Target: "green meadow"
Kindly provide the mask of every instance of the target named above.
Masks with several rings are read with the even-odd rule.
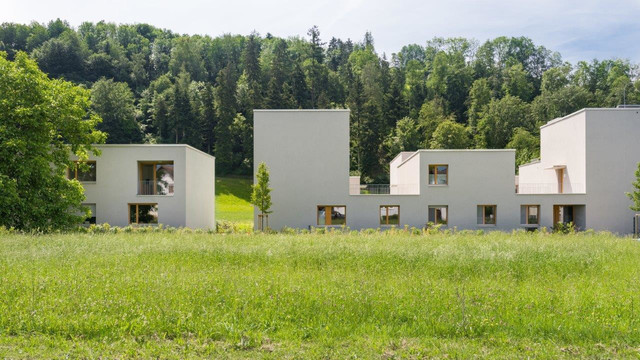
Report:
[[[385,232],[306,234],[209,234],[180,230],[174,231],[31,235],[0,233],[0,358],[314,358],[509,358],[640,357],[640,242],[607,234],[552,235],[540,233],[434,234],[397,231]]]
[[[226,221],[244,224],[253,224],[253,207],[250,203],[252,179],[248,177],[216,177],[216,221]]]

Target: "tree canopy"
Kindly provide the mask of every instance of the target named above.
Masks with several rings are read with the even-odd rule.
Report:
[[[77,180],[67,181],[66,169],[73,166],[69,155],[74,154],[81,160],[86,159],[89,152],[98,152],[93,145],[104,141],[105,134],[95,129],[101,119],[96,115],[90,115],[90,91],[63,80],[49,79],[25,53],[19,51],[14,54],[14,61],[9,61],[5,53],[0,52],[0,160],[0,226],[11,227],[23,230],[38,230],[45,231],[73,226],[86,217],[86,210],[81,205],[85,192]]]
[[[361,40],[324,38],[320,28],[313,26],[303,37],[279,38],[271,34],[225,35],[220,36],[182,35],[146,24],[84,23],[75,29],[61,19],[45,24],[23,24],[5,23],[0,26],[0,47],[11,61],[19,51],[26,51],[50,77],[68,80],[94,90],[94,110],[106,118],[101,128],[110,133],[107,142],[131,142],[186,143],[217,156],[219,173],[249,174],[253,168],[252,150],[253,108],[349,108],[351,112],[351,169],[374,181],[384,181],[388,175],[388,160],[395,156],[397,149],[433,148],[433,135],[442,123],[451,121],[464,127],[469,137],[468,148],[505,148],[514,138],[516,129],[522,129],[535,138],[539,135],[538,127],[550,120],[589,106],[610,107],[623,103],[639,103],[638,65],[622,59],[606,59],[568,63],[561,56],[525,37],[500,37],[483,42],[462,38],[435,38],[420,44],[408,44],[393,54],[378,54],[372,33],[366,33]],[[125,105],[111,116],[106,113],[115,99]],[[523,161],[537,153],[519,151]],[[455,128],[448,123],[442,130]]]

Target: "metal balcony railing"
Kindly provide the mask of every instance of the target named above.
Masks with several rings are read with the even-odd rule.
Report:
[[[366,184],[360,186],[360,194],[371,194],[375,195],[384,194],[390,194],[390,185],[388,184]]]
[[[138,187],[138,195],[172,195],[174,192],[174,184],[169,184],[163,181],[144,180],[140,180]]]
[[[379,184],[350,184],[349,195],[414,195],[419,194],[419,186],[416,184],[403,184],[399,185]]]

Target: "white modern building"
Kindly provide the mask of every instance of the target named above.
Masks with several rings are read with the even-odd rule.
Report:
[[[84,187],[86,199],[84,205],[92,210],[92,218],[88,219],[88,223],[108,223],[115,226],[158,224],[176,227],[205,228],[215,228],[215,158],[188,145],[163,145],[135,144],[133,145],[97,145],[101,152],[100,156],[90,156],[86,165],[68,170],[68,176],[79,180]]]
[[[349,110],[254,110],[254,168],[263,161],[269,167],[272,191],[273,213],[269,215],[270,227],[277,230],[285,226],[296,228],[345,225],[353,229],[399,226],[425,227],[429,223],[460,229],[508,230],[522,228],[552,227],[557,222],[572,222],[580,229],[608,230],[619,233],[633,233],[633,212],[629,209],[630,201],[624,193],[630,190],[640,156],[640,109],[584,109],[565,117],[556,119],[541,127],[541,159],[520,167],[518,177],[515,168],[515,150],[422,150],[400,153],[390,162],[390,184],[361,185],[359,177],[349,177]]]

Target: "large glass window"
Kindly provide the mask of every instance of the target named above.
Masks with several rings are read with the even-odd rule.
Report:
[[[478,205],[477,208],[477,223],[480,225],[496,225],[496,219],[497,209],[496,205]]]
[[[380,206],[380,225],[399,225],[399,206],[393,205],[392,206],[388,205]]]
[[[428,222],[438,225],[438,224],[447,225],[448,221],[448,206],[437,205],[435,206],[429,206],[428,211]]]
[[[448,165],[429,165],[429,185],[448,185]]]
[[[129,204],[129,224],[158,224],[158,204]]]
[[[346,206],[327,206],[323,205],[317,207],[317,225],[323,226],[324,225],[342,225],[346,224]]]
[[[156,162],[139,162],[139,195],[173,195],[174,191],[174,165],[173,161],[158,161]]]
[[[69,179],[75,179],[81,182],[95,182],[97,177],[97,170],[96,161],[90,161],[82,162],[74,161],[74,164],[72,168],[68,169],[67,174]]]
[[[521,224],[528,225],[539,225],[540,207],[539,205],[521,205]]]

